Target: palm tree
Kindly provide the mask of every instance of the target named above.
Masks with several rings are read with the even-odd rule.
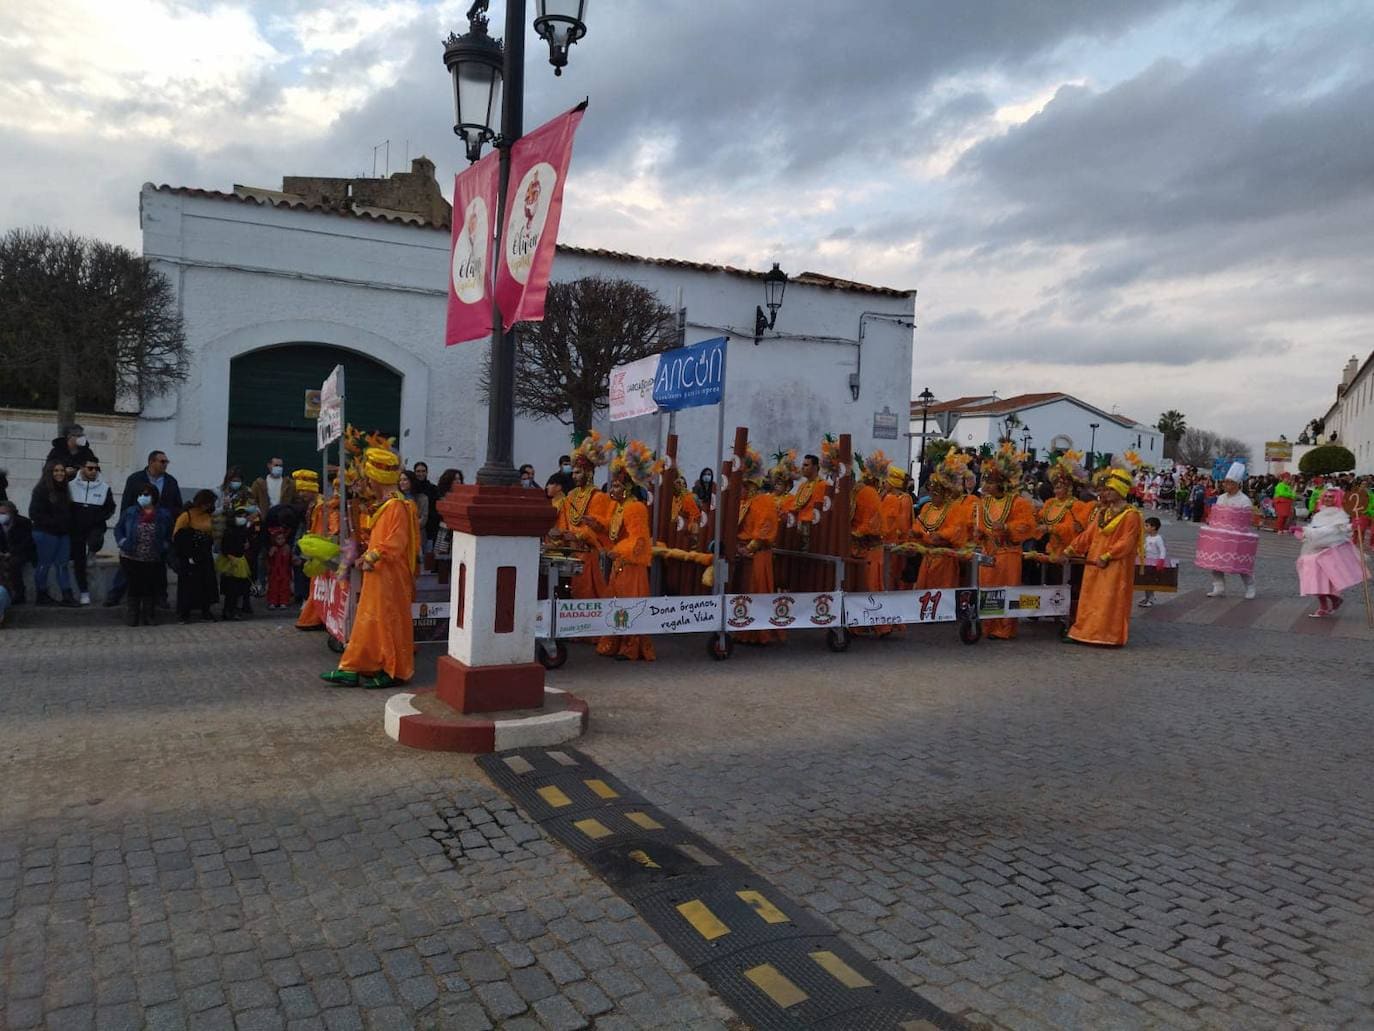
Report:
[[[1169,458],[1176,458],[1175,452],[1178,442],[1187,430],[1186,417],[1179,411],[1172,409],[1162,413],[1156,427],[1164,437],[1164,457]]]

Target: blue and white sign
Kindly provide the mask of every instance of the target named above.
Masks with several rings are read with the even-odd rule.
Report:
[[[721,400],[724,378],[726,337],[718,337],[660,354],[653,390],[653,399],[660,410],[673,411],[691,407],[719,404]]]

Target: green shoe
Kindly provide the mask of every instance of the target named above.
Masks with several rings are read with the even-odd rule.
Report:
[[[382,689],[394,686],[403,682],[383,672],[367,678],[362,681],[362,686],[367,689]]]
[[[336,669],[320,674],[321,679],[334,686],[345,686],[354,687],[359,686],[360,680],[359,675],[355,672]]]

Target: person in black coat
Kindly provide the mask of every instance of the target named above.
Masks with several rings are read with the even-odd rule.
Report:
[[[61,604],[70,607],[78,604],[73,594],[70,572],[70,538],[73,522],[72,504],[67,482],[66,468],[62,463],[56,462],[45,467],[42,477],[32,490],[29,512],[37,555],[35,565],[36,602],[41,605],[54,602],[47,590],[50,570],[55,573],[61,595]]]
[[[216,502],[214,492],[200,489],[174,525],[172,544],[177,565],[178,579],[177,609],[180,623],[190,623],[192,608],[199,608],[203,620],[212,620],[211,606],[219,600],[212,548],[212,515]]]
[[[30,520],[20,515],[17,507],[11,500],[0,501],[0,554],[8,556],[11,604],[23,604],[27,598],[23,574],[24,567],[35,562],[36,553],[32,535],[32,525]]]
[[[156,450],[149,453],[147,467],[131,475],[126,482],[120,504],[120,511],[125,512],[131,507],[136,507],[138,495],[144,484],[152,484],[156,489],[157,507],[167,514],[169,525],[182,513],[184,505],[177,480],[167,471],[169,460],[164,451]],[[120,604],[127,589],[127,581],[122,569],[116,575],[105,603],[107,608]],[[160,591],[157,602],[158,608],[169,609],[166,569],[164,565],[160,574]]]
[[[66,429],[64,434],[53,439],[51,448],[44,465],[60,461],[68,472],[68,480],[74,478],[76,472],[88,462],[98,464],[98,459],[90,447],[83,428],[80,424],[71,424]]]

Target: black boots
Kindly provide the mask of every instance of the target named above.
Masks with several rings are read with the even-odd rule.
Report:
[[[156,599],[152,597],[140,598],[129,596],[126,603],[126,624],[131,627],[142,625],[153,626],[157,624],[156,613]]]
[[[142,605],[142,617],[144,625],[153,626],[157,624],[157,600],[153,597],[149,597],[141,599]]]
[[[130,627],[136,627],[140,625],[142,605],[140,599],[129,596],[126,601],[126,624]]]
[[[62,599],[60,603],[61,607],[79,607],[79,603],[76,599],[72,591],[70,589],[62,591]]]

